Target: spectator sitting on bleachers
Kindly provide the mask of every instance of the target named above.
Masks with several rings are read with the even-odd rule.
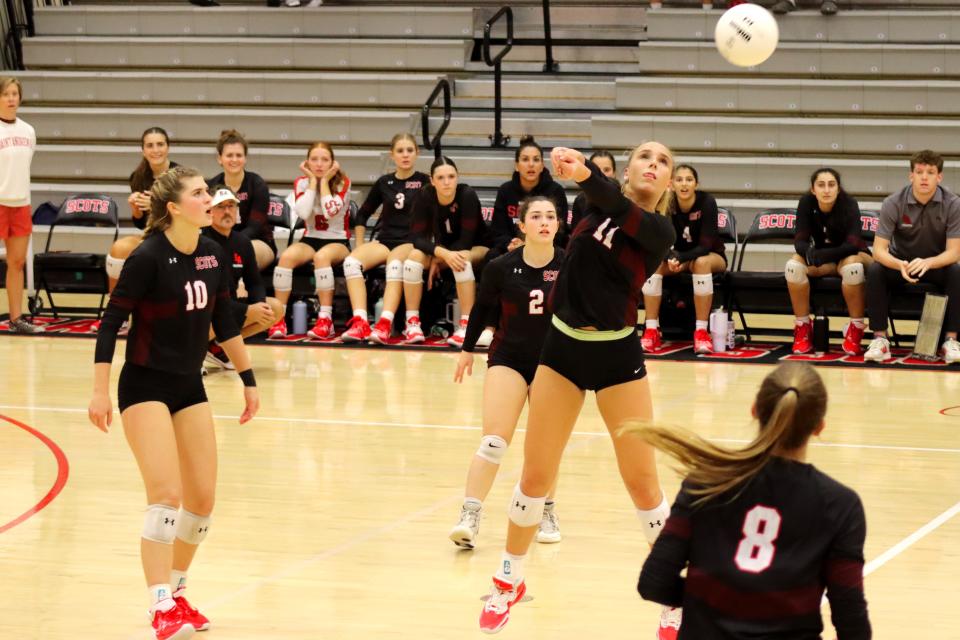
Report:
[[[222,131],[216,146],[218,155],[217,159],[224,171],[210,179],[209,184],[223,184],[230,188],[240,199],[239,209],[240,221],[235,230],[243,233],[253,241],[258,267],[262,271],[272,264],[277,254],[272,228],[268,221],[269,199],[269,187],[262,177],[255,173],[245,170],[248,152],[248,144],[241,132],[231,129]]]
[[[343,268],[353,312],[349,328],[340,338],[345,342],[369,341],[386,344],[391,335],[393,319],[402,299],[403,287],[403,264],[413,247],[409,240],[411,215],[414,203],[423,188],[429,181],[429,176],[414,169],[418,153],[417,141],[409,132],[393,136],[390,154],[397,171],[381,176],[371,188],[357,215],[355,223],[356,248],[344,261]],[[386,264],[386,287],[384,292],[382,314],[372,329],[368,321],[367,294],[363,271]],[[367,220],[379,209],[381,213],[374,229],[377,239],[364,243]]]
[[[342,263],[350,253],[349,179],[335,159],[333,147],[325,142],[316,142],[308,149],[307,159],[299,165],[303,174],[294,181],[294,212],[304,221],[306,229],[300,241],[289,245],[282,253],[273,275],[273,285],[277,297],[284,309],[269,334],[273,339],[287,336],[285,309],[292,291],[294,269],[312,260],[320,309],[316,325],[308,331],[308,337],[323,340],[335,337],[333,318],[334,278],[333,267]]]
[[[960,236],[960,197],[940,186],[942,180],[943,158],[934,151],[924,150],[914,154],[910,161],[910,185],[886,198],[881,209],[878,229],[873,246],[874,263],[867,268],[867,285],[869,322],[874,338],[864,356],[865,360],[884,362],[891,358],[889,342],[886,337],[891,289],[903,283],[928,282],[943,290],[948,297],[944,326],[946,338],[942,346],[944,359],[948,364],[960,361],[960,344],[957,340],[957,332],[960,327]]]
[[[213,197],[210,210],[212,219],[211,225],[202,229],[201,234],[216,242],[222,248],[222,256],[227,261],[221,266],[228,275],[230,286],[230,298],[228,302],[241,336],[245,338],[265,331],[282,311],[282,306],[277,299],[268,297],[258,269],[252,242],[246,235],[234,231],[239,215],[239,198],[228,188],[221,184],[210,187]],[[235,369],[224,350],[217,344],[211,327],[206,362],[223,369]],[[246,293],[245,298],[239,294],[241,282]]]
[[[428,289],[432,284],[441,269],[451,269],[456,283],[457,294],[460,304],[460,315],[458,327],[448,341],[451,346],[462,347],[467,324],[476,297],[476,283],[473,266],[479,266],[488,251],[486,226],[482,218],[479,196],[468,184],[458,183],[458,171],[454,162],[445,156],[435,160],[431,167],[430,185],[424,187],[414,206],[411,225],[411,239],[414,246],[404,264],[404,290],[407,320],[404,338],[407,344],[422,342],[424,337],[419,318],[419,311],[423,290],[423,271],[428,268]]]
[[[844,329],[843,351],[851,355],[861,355],[861,344],[865,328],[864,315],[866,302],[865,270],[873,261],[862,234],[862,222],[858,202],[844,191],[839,173],[831,168],[819,168],[812,174],[810,192],[802,196],[798,202],[794,245],[796,252],[786,263],[785,276],[795,317],[793,353],[804,354],[813,351],[810,311],[810,285],[808,277],[840,275],[841,289],[851,319]]]
[[[652,351],[660,347],[662,335],[659,326],[659,313],[662,296],[663,277],[689,272],[692,276],[696,322],[693,340],[695,353],[712,353],[713,349],[708,324],[713,298],[713,273],[723,272],[727,266],[725,247],[718,234],[718,207],[715,199],[711,194],[698,189],[698,173],[694,167],[680,163],[674,168],[673,187],[675,199],[671,217],[676,234],[676,241],[671,252],[654,274],[649,277],[643,286],[645,317],[645,330],[641,340],[644,351]]]
[[[169,136],[162,127],[150,127],[144,131],[141,137],[142,160],[129,177],[129,184],[131,191],[128,201],[131,211],[132,222],[137,229],[144,230],[150,208],[150,191],[155,179],[169,169],[180,165],[169,160]],[[108,290],[112,292],[120,275],[125,260],[143,241],[143,235],[124,236],[113,243],[106,259],[106,270],[108,278]],[[99,330],[99,320],[92,325],[93,332]]]
[[[611,152],[604,150],[596,150],[589,156],[589,160],[595,164],[606,177],[616,181],[616,164],[614,156]],[[569,245],[569,236],[572,236],[573,231],[586,214],[586,211],[588,206],[585,192],[581,192],[575,199],[570,212],[566,220],[569,233],[567,243]]]
[[[532,136],[523,136],[515,153],[515,170],[511,179],[500,185],[495,201],[491,224],[492,240],[492,248],[485,260],[489,261],[523,244],[517,230],[519,203],[530,196],[545,196],[555,203],[558,215],[563,223],[556,237],[555,244],[560,247],[565,246],[569,235],[566,224],[568,207],[565,190],[559,183],[555,182],[544,165],[542,149]]]

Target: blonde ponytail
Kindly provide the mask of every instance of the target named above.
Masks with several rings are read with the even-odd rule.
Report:
[[[202,177],[200,173],[194,169],[178,166],[168,170],[156,178],[151,188],[151,196],[150,209],[144,232],[144,237],[148,237],[155,233],[164,231],[171,226],[172,220],[168,207],[169,203],[179,201],[180,196],[184,189],[184,183],[187,179],[195,177]]]

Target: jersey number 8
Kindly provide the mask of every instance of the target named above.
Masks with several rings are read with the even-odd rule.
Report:
[[[186,311],[191,311],[195,309],[202,309],[206,307],[208,300],[208,294],[205,282],[201,280],[185,283],[185,289],[187,297]]]
[[[757,574],[762,572],[769,568],[772,563],[776,549],[774,544],[778,536],[782,520],[779,512],[775,509],[767,506],[757,505],[747,512],[742,528],[744,536],[739,543],[735,557],[735,563],[741,571]]]

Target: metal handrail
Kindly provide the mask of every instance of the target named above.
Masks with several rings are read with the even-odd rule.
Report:
[[[513,12],[510,6],[503,6],[485,23],[482,52],[486,65],[494,67],[495,93],[494,102],[495,114],[495,131],[490,137],[492,147],[505,147],[509,141],[509,136],[503,136],[501,128],[502,113],[501,86],[501,62],[513,47]],[[491,32],[493,26],[502,16],[506,16],[506,22],[507,34],[504,48],[493,58],[490,54]]]
[[[435,158],[440,158],[442,154],[441,141],[443,135],[449,125],[452,113],[451,98],[451,88],[449,82],[446,78],[441,78],[438,82],[427,100],[423,105],[421,111],[421,126],[423,137],[423,144],[425,148],[434,150]],[[443,122],[431,140],[429,133],[429,113],[441,91],[443,95]]]
[[[33,13],[33,0],[5,0],[4,4],[6,21],[4,21],[1,46],[4,66],[16,70],[24,70],[22,45],[21,41],[24,34],[32,37],[35,33]]]
[[[551,22],[550,17],[550,4],[549,0],[542,0],[543,10],[544,38],[545,52],[545,62],[543,70],[546,73],[556,72],[560,69],[558,63],[553,59]]]

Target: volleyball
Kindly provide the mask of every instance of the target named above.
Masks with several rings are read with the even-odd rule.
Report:
[[[740,4],[728,10],[720,17],[715,29],[715,43],[720,54],[731,64],[742,67],[756,66],[764,62],[772,55],[778,43],[779,32],[776,20],[770,12],[757,4]]]

